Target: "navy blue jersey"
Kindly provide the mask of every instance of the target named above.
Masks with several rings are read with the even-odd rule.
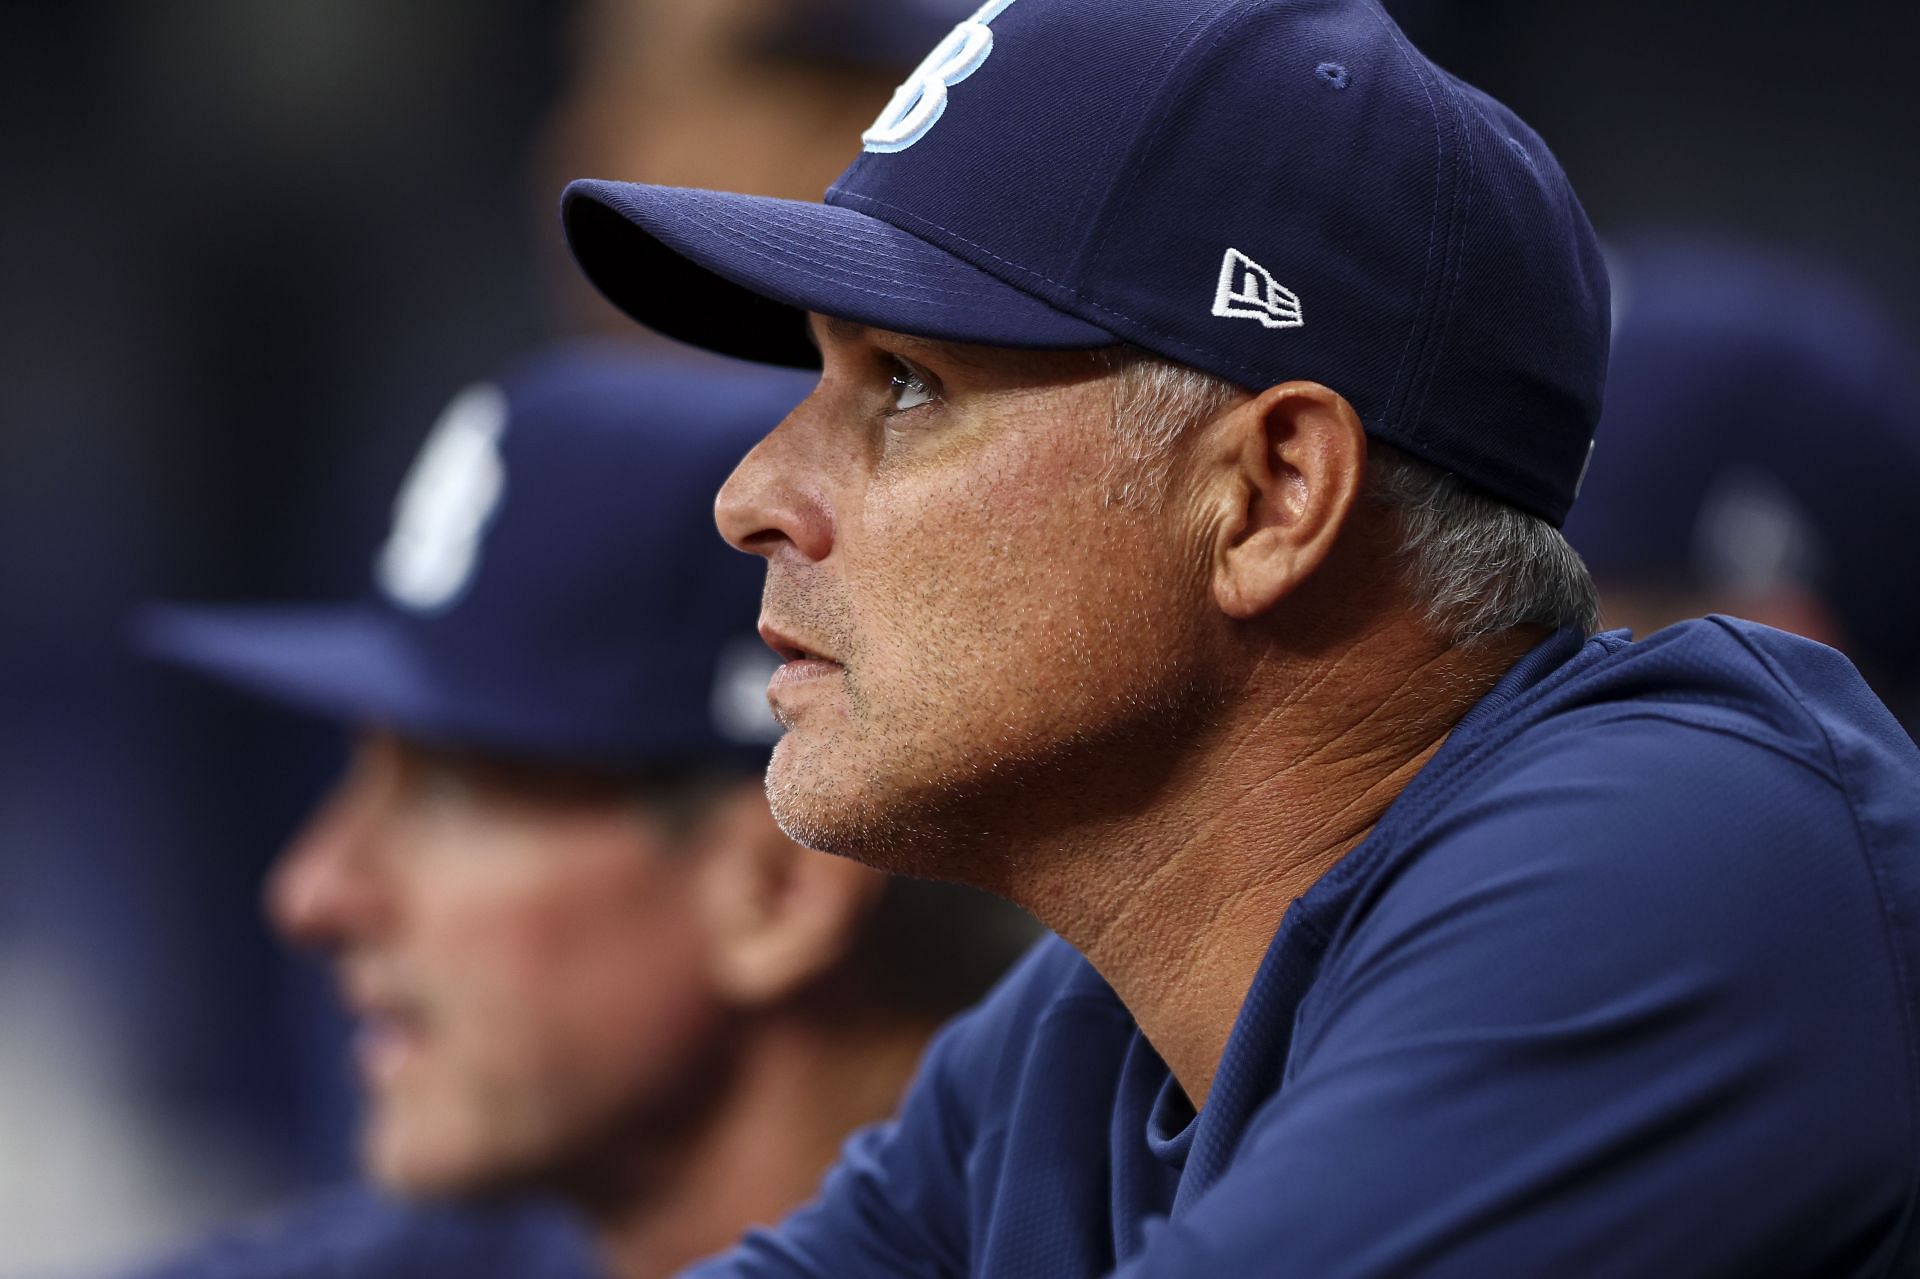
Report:
[[[1873,1276],[1916,1273],[1916,965],[1920,965],[1920,755],[1844,659],[1829,648],[1718,617],[1673,628],[1642,642],[1561,634],[1532,652],[1464,720],[1363,843],[1287,910],[1237,1021],[1204,1110],[1197,1117],[1114,993],[1068,945],[1047,941],[980,1007],[942,1032],[897,1120],[855,1137],[815,1204],[694,1273],[703,1279],[983,1276],[992,1279],[1488,1276]]]
[[[355,1188],[320,1196],[260,1220],[233,1229],[168,1262],[139,1272],[132,1279],[598,1279],[601,1273],[585,1232],[567,1215],[530,1204],[479,1208],[394,1202],[365,1189]]]

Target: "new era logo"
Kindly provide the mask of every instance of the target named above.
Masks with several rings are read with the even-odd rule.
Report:
[[[1280,285],[1269,271],[1239,251],[1229,248],[1222,266],[1212,314],[1225,318],[1248,318],[1274,329],[1300,327],[1304,324],[1300,300],[1292,291]]]

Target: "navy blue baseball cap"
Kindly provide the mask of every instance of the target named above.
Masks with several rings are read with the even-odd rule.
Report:
[[[1586,491],[1566,533],[1603,585],[1629,583],[1738,595],[1788,583],[1809,589],[1833,609],[1847,634],[1849,653],[1875,673],[1903,680],[1920,678],[1920,546],[1912,521],[1920,492],[1920,358],[1911,339],[1864,292],[1828,268],[1770,250],[1695,233],[1645,234],[1622,244],[1615,255],[1619,308],[1606,410]]]
[[[1092,348],[1127,342],[1254,390],[1292,379],[1317,379],[1348,397],[1373,435],[1558,525],[1573,502],[1599,412],[1608,337],[1607,275],[1595,236],[1564,174],[1541,138],[1504,106],[1432,65],[1371,0],[990,0],[936,46],[863,137],[864,152],[818,204],[607,181],[575,181],[562,198],[565,229],[581,268],[617,307],[668,336],[737,356],[796,367],[818,366],[797,312],[813,311],[935,339],[1024,348]]]
[[[607,770],[712,762],[762,763],[778,731],[765,701],[765,686],[777,660],[756,635],[762,566],[724,544],[713,526],[712,497],[740,457],[811,389],[806,376],[690,355],[666,359],[601,342],[558,346],[458,395],[435,426],[398,496],[392,534],[376,556],[371,590],[357,602],[307,607],[165,607],[142,619],[141,640],[150,653],[284,703],[353,725],[383,727],[414,739]]]

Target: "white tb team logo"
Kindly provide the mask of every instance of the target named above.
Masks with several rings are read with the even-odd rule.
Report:
[[[935,126],[947,107],[950,89],[981,69],[992,53],[994,38],[990,23],[1012,5],[1016,0],[990,0],[943,39],[899,88],[876,121],[861,137],[866,151],[888,153],[903,151],[917,143]]]
[[[477,567],[482,536],[501,499],[506,478],[498,446],[510,413],[505,395],[493,385],[479,385],[460,394],[444,412],[408,474],[397,501],[394,527],[375,564],[376,581],[397,604],[428,613],[451,605],[467,587]]]
[[[1272,329],[1303,327],[1304,323],[1300,300],[1294,292],[1280,285],[1269,271],[1241,252],[1229,248],[1221,269],[1212,314],[1225,318],[1251,318]]]

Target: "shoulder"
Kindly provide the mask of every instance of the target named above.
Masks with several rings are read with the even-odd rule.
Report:
[[[1513,1222],[1598,1223],[1655,1257],[1693,1256],[1701,1242],[1648,1213],[1647,1187],[1666,1186],[1739,1238],[1812,1245],[1861,1238],[1897,1251],[1920,1169],[1920,998],[1911,921],[1920,917],[1920,770],[1911,745],[1891,738],[1839,655],[1745,624],[1708,620],[1636,645],[1602,642],[1492,718],[1468,725],[1379,829],[1366,859],[1323,897],[1324,967],[1299,1013],[1284,1091],[1260,1147],[1270,1153],[1315,1125],[1359,1113],[1391,1119],[1348,1143],[1369,1187],[1398,1183],[1413,1203],[1451,1192],[1416,1175],[1392,1182],[1410,1142],[1483,1170],[1477,1185],[1512,1189]],[[1718,1273],[1754,1273],[1754,1249]]]
[[[1815,643],[1735,619],[1712,618],[1673,627],[1637,644],[1603,636],[1498,715],[1477,724],[1473,715],[1389,813],[1357,870],[1445,877],[1523,868],[1578,876],[1625,877],[1680,897],[1732,878],[1786,889],[1816,870],[1827,877],[1861,876],[1888,859],[1920,862],[1920,753],[1842,655]]]
[[[1714,616],[1674,625],[1631,644],[1618,635],[1598,637],[1539,688],[1512,721],[1528,733],[1573,733],[1597,719],[1636,716],[1739,738],[1837,778],[1859,761],[1897,771],[1914,769],[1913,744],[1845,656],[1827,646],[1765,626],[1730,617]]]
[[[1596,642],[1494,723],[1471,727],[1437,759],[1436,778],[1417,781],[1384,821],[1351,922],[1417,914],[1458,898],[1506,893],[1525,897],[1530,918],[1565,937],[1604,929],[1617,946],[1631,936],[1647,946],[1715,946],[1759,960],[1800,935],[1817,952],[1834,932],[1885,934],[1883,867],[1890,862],[1920,864],[1920,756],[1839,653],[1744,621],[1716,618],[1677,626],[1636,644]]]
[[[358,1186],[317,1196],[229,1228],[170,1260],[131,1273],[128,1279],[326,1279],[345,1274],[377,1274],[390,1279],[458,1274],[476,1279],[591,1279],[598,1272],[583,1232],[561,1213],[531,1206],[504,1205],[486,1210],[399,1203]]]
[[[1403,813],[1390,813],[1330,922],[1326,967],[1301,1021],[1303,1045],[1365,1055],[1389,1032],[1404,1044],[1535,1044],[1572,1058],[1629,1063],[1632,1080],[1696,1078],[1711,1069],[1728,1096],[1773,1096],[1777,1115],[1820,1115],[1832,1139],[1906,1161],[1915,1152],[1917,946],[1909,923],[1920,914],[1920,759],[1837,653],[1763,628],[1716,618],[1587,655],[1472,739]]]
[[[1877,926],[1872,853],[1863,845],[1851,796],[1822,755],[1753,724],[1653,708],[1613,707],[1524,732],[1504,751],[1464,778],[1416,822],[1397,830],[1348,921],[1371,935],[1475,903],[1477,918],[1501,914],[1498,902],[1512,902],[1511,931],[1485,939],[1588,940],[1615,950],[1629,943],[1654,948],[1717,946],[1760,963],[1798,930],[1812,934]]]

